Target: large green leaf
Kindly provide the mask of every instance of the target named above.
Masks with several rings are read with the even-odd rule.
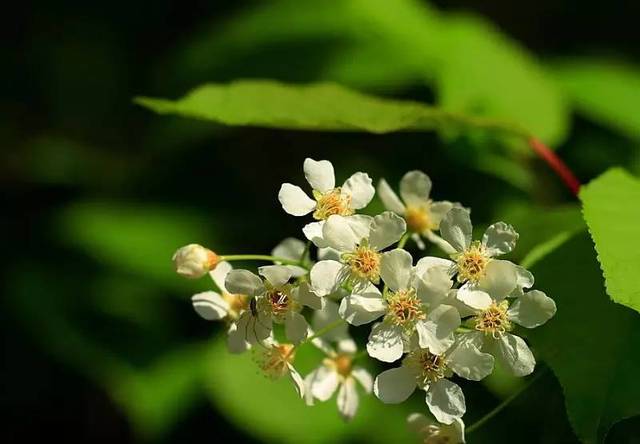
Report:
[[[607,292],[613,300],[632,308],[640,312],[640,205],[640,181],[621,169],[611,169],[581,189],[580,196],[583,203],[583,213],[596,246],[600,263],[605,276]]]
[[[637,382],[640,366],[640,316],[631,310],[614,303],[607,297],[593,246],[587,234],[583,232],[570,238],[554,250],[545,255],[530,268],[536,278],[536,287],[544,291],[556,301],[557,315],[544,326],[530,331],[528,336],[536,352],[553,370],[564,389],[565,401],[571,424],[580,439],[589,444],[602,442],[611,426],[620,420],[640,414],[640,386]]]
[[[637,107],[640,102],[640,67],[604,59],[576,59],[563,61],[554,66],[558,80],[566,90],[578,111],[597,122],[636,139],[640,139],[640,114]]]

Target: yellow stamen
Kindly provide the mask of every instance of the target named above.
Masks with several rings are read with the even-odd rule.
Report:
[[[423,307],[422,302],[417,296],[415,290],[410,289],[408,290],[401,290],[391,293],[387,298],[387,313],[384,319],[393,324],[406,328],[412,328],[418,320],[426,319],[426,314]]]
[[[357,277],[363,279],[376,283],[379,281],[380,271],[380,261],[381,257],[378,252],[364,245],[359,247],[352,253],[346,254],[344,258],[346,262],[350,267],[351,273]]]
[[[457,270],[457,278],[458,282],[464,282],[469,281],[476,284],[485,274],[485,269],[491,258],[486,253],[484,246],[478,242],[474,242],[464,251],[456,256]]]
[[[232,320],[237,320],[242,312],[246,311],[248,308],[248,298],[246,295],[238,294],[222,293],[222,297],[229,305],[228,317]]]
[[[295,349],[293,344],[282,344],[280,345],[275,345],[267,349],[261,350],[258,354],[256,361],[261,370],[269,377],[273,379],[277,379],[283,376],[289,372],[289,364],[293,363],[295,356]]]
[[[475,329],[486,334],[490,334],[496,339],[506,332],[512,330],[512,325],[508,318],[507,311],[509,304],[506,300],[499,303],[494,302],[489,307],[477,315],[474,319]]]
[[[416,233],[422,233],[428,230],[433,230],[437,228],[436,224],[433,221],[428,205],[423,205],[419,206],[408,206],[405,211],[404,217],[406,221],[409,230]]]
[[[315,192],[314,193],[317,203],[313,216],[317,220],[325,220],[332,215],[339,215],[346,216],[351,215],[355,212],[351,207],[351,196],[342,194],[340,188],[336,188],[323,194]]]
[[[445,377],[447,372],[446,360],[442,356],[433,354],[425,349],[419,349],[408,354],[404,360],[403,364],[414,370],[416,375],[418,385],[423,388]]]

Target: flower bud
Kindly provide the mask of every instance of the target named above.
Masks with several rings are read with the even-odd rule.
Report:
[[[189,278],[195,279],[203,276],[211,270],[215,268],[219,261],[219,257],[212,251],[198,244],[189,244],[178,249],[174,254],[172,259],[174,263],[176,271],[179,275]]]

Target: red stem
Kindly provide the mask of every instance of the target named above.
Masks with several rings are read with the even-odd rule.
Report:
[[[549,148],[537,138],[529,138],[528,142],[531,147],[538,155],[541,158],[547,163],[562,180],[569,190],[577,197],[581,184],[569,167]]]

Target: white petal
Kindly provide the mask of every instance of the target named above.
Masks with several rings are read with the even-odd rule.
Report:
[[[350,421],[355,415],[357,411],[359,403],[358,395],[355,386],[355,381],[348,377],[340,387],[337,398],[337,406],[342,418],[346,421]]]
[[[303,399],[305,395],[305,384],[303,379],[299,373],[295,369],[291,364],[288,364],[289,372],[289,376],[293,383],[297,393]]]
[[[343,298],[340,304],[339,313],[344,320],[355,326],[363,325],[371,322],[383,315],[386,310],[386,304],[382,298],[378,290],[372,286],[371,289],[376,291],[371,291],[360,294],[353,294]]]
[[[441,379],[430,386],[427,391],[426,396],[426,402],[431,412],[438,421],[444,424],[451,424],[458,418],[462,417],[466,410],[464,395],[461,388],[456,384],[446,379]]]
[[[423,204],[429,200],[432,184],[430,178],[424,173],[420,171],[410,171],[404,175],[400,182],[400,194],[407,205],[416,205]]]
[[[479,310],[483,310],[489,307],[492,302],[492,298],[486,292],[479,290],[471,290],[467,287],[463,285],[456,293],[456,298],[463,303],[468,306],[475,309]]]
[[[341,253],[336,250],[332,248],[328,247],[324,248],[319,248],[317,252],[317,256],[318,260],[331,260],[340,261],[340,259]]]
[[[373,378],[369,372],[369,371],[361,367],[354,367],[352,370],[351,375],[354,379],[358,381],[367,393],[371,393],[373,386]]]
[[[516,287],[517,283],[517,272],[515,264],[505,260],[490,260],[485,269],[485,273],[478,283],[477,288],[491,295],[494,300],[501,301],[512,293]]]
[[[517,276],[516,280],[517,282],[516,287],[510,296],[513,297],[518,297],[522,295],[524,289],[528,289],[532,287],[534,283],[534,278],[533,274],[521,266],[515,265],[516,274]]]
[[[378,194],[384,205],[386,209],[394,212],[401,215],[404,214],[405,206],[399,198],[386,181],[385,179],[381,179],[378,184],[377,190]]]
[[[333,166],[330,161],[324,160],[316,161],[310,158],[305,158],[303,166],[305,176],[308,182],[314,190],[324,193],[335,188],[335,175]]]
[[[455,206],[460,206],[459,204],[455,204],[451,202],[447,201],[439,201],[431,203],[430,208],[431,221],[435,224],[438,230],[440,223],[448,211],[449,211]]]
[[[556,305],[553,299],[549,298],[545,293],[537,290],[532,290],[519,297],[511,306],[508,311],[509,318],[520,325],[527,328],[534,328],[544,324],[556,314]]]
[[[265,289],[262,280],[258,276],[247,270],[237,269],[229,272],[225,280],[225,286],[230,293],[246,295],[252,297],[263,293]]]
[[[381,250],[398,241],[406,231],[406,223],[404,219],[393,212],[386,211],[376,216],[372,220],[369,236],[369,245],[376,250]]]
[[[259,274],[265,278],[272,286],[277,288],[281,287],[287,283],[292,276],[292,270],[285,266],[279,265],[269,265],[267,266],[262,266],[258,268]]]
[[[400,327],[389,325],[385,323],[377,323],[372,329],[368,339],[367,348],[368,354],[372,357],[384,362],[393,362],[401,358],[404,350],[402,338],[402,331]]]
[[[312,199],[299,187],[285,182],[281,187],[278,196],[278,198],[284,210],[289,214],[296,216],[303,216],[314,210],[316,206],[316,201]]]
[[[426,304],[433,308],[442,302],[447,296],[453,284],[448,272],[442,267],[431,267],[418,278],[416,280],[417,295]]]
[[[421,237],[420,234],[416,233],[412,233],[414,234],[411,234],[411,239],[415,242],[417,247],[419,250],[423,250],[426,248],[426,244],[423,242]]]
[[[453,348],[453,352],[449,353],[447,359],[448,365],[454,372],[460,376],[470,380],[478,381],[489,375],[492,371],[494,366],[494,358],[490,354],[481,352],[477,347],[469,343],[463,343],[458,346]]]
[[[453,344],[454,340],[453,333],[460,324],[461,320],[457,310],[453,307],[445,305],[440,305],[434,310],[430,312],[427,318],[416,323],[416,329],[420,347],[429,349],[433,353],[438,355],[443,353]]]
[[[472,226],[469,211],[463,208],[458,207],[454,207],[444,217],[440,224],[440,233],[443,239],[449,243],[455,250],[460,252],[465,250],[470,245],[472,238]]]
[[[323,237],[328,246],[342,252],[348,252],[353,251],[363,238],[359,236],[360,233],[355,232],[349,222],[347,217],[336,215],[331,215],[325,222],[323,229]]]
[[[315,263],[310,272],[311,288],[314,293],[321,297],[336,292],[339,286],[339,278],[340,272],[345,266],[339,262],[331,260],[325,260]]]
[[[243,352],[250,348],[250,344],[245,340],[245,336],[243,332],[239,331],[236,323],[232,323],[229,328],[228,333],[227,343],[228,349],[231,353],[238,354]]]
[[[270,255],[287,259],[296,260],[296,261],[301,259],[306,247],[306,243],[299,239],[291,237],[283,239],[272,251]]]
[[[323,365],[316,370],[313,377],[309,382],[308,386],[311,390],[311,394],[320,401],[328,401],[335,392],[339,384],[340,380],[338,373],[333,369],[331,369]]]
[[[287,340],[295,344],[303,340],[307,336],[308,326],[307,322],[304,316],[299,313],[295,312],[289,312],[285,320],[285,332]]]
[[[433,268],[438,268],[442,269],[447,272],[456,264],[452,261],[447,259],[436,257],[427,256],[418,260],[415,267],[415,274],[420,277],[422,277],[424,273]]]
[[[494,356],[503,367],[515,376],[521,377],[532,373],[535,367],[535,359],[529,348],[523,339],[514,335],[506,333],[502,335],[500,339],[495,340],[492,348]]]
[[[506,254],[512,251],[515,247],[519,235],[512,226],[503,222],[498,222],[488,227],[483,236],[482,243],[487,248],[489,255],[493,256]]]
[[[401,249],[394,249],[381,255],[380,270],[380,274],[385,284],[393,291],[401,289],[407,289],[409,285],[409,281],[412,274],[412,264],[413,260],[411,254],[405,250]]]
[[[225,280],[228,273],[233,269],[232,265],[228,262],[223,261],[216,265],[216,267],[212,270],[209,273],[212,279],[220,291],[224,293],[229,293],[225,286]]]
[[[305,225],[302,230],[306,238],[319,248],[324,248],[328,246],[328,245],[324,239],[323,228],[325,221],[320,221],[316,222],[313,222]]]
[[[245,311],[236,322],[238,333],[244,337],[244,340],[250,344],[255,344],[268,338],[271,334],[272,329],[271,320],[261,316],[259,317],[254,317],[249,311]]]
[[[429,241],[439,248],[445,253],[449,255],[456,253],[456,250],[446,241],[441,237],[436,234],[430,230],[426,230],[423,234]]]
[[[383,402],[389,404],[396,404],[405,401],[414,391],[416,387],[416,381],[415,376],[410,370],[405,367],[399,367],[384,371],[376,377],[373,387],[374,394]]]
[[[324,303],[324,299],[315,294],[311,289],[308,282],[302,282],[294,291],[294,296],[300,304],[307,306],[315,310],[322,310]]]
[[[360,209],[365,207],[372,199],[375,193],[371,178],[366,173],[358,172],[350,177],[343,185],[341,190],[342,194],[349,195],[351,198],[351,209]]]
[[[437,426],[437,424],[434,424],[434,421],[427,418],[424,414],[418,413],[411,413],[407,418],[407,423],[410,429],[415,433],[426,439],[429,435],[426,434],[430,426]]]
[[[227,314],[229,309],[229,305],[218,293],[211,291],[208,291],[196,294],[192,298],[192,304],[196,312],[203,318],[210,321],[224,318]]]

